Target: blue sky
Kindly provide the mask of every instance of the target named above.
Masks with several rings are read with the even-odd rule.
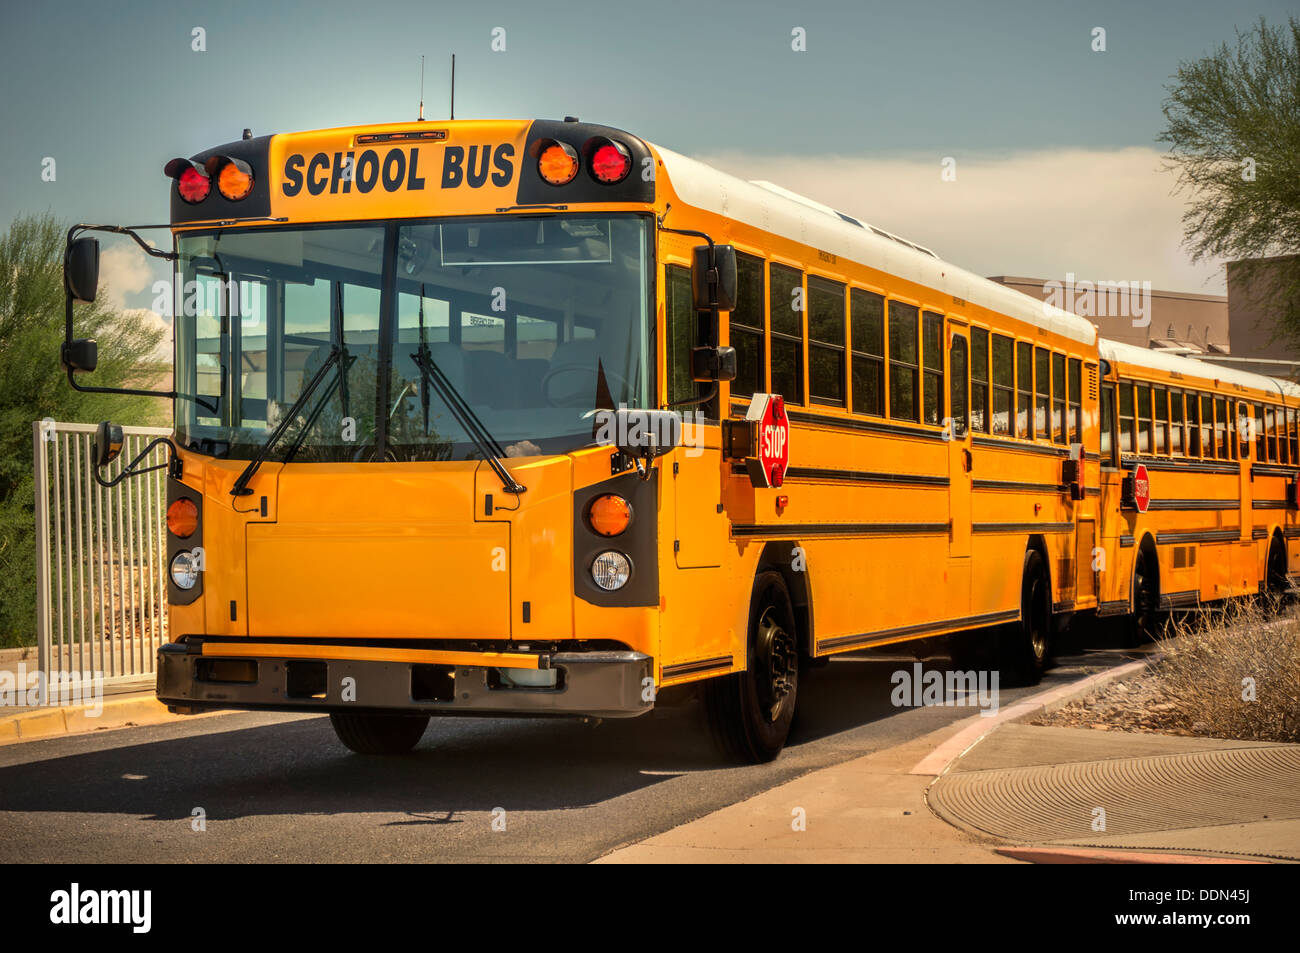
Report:
[[[1066,221],[1035,220],[1027,202],[1042,189],[1073,193],[1081,221],[1095,214],[1099,198],[1121,210],[1134,197],[1107,193],[1114,176],[1081,183],[1111,155],[1155,156],[1164,88],[1179,61],[1199,57],[1263,17],[1281,23],[1294,5],[1276,0],[1174,3],[766,2],[762,0],[658,3],[434,2],[299,3],[75,2],[5,4],[0,16],[0,119],[0,225],[21,213],[49,209],[65,220],[135,223],[166,220],[168,184],[160,172],[164,160],[236,138],[247,125],[257,134],[415,117],[421,54],[427,55],[426,116],[446,115],[448,55],[456,52],[458,117],[575,116],[619,126],[678,151],[710,159],[752,178],[783,176],[785,184],[931,245],[944,256],[988,274],[1120,268],[1151,242],[1138,243],[1126,259],[1043,253],[1070,229],[1070,204],[1052,212]],[[954,188],[908,207],[903,168],[936,172],[942,156],[956,156],[961,169],[998,170],[998,175],[965,177],[963,202]],[[1166,201],[1171,177],[1141,184],[1134,221],[1152,214],[1141,202]],[[1156,263],[1133,262],[1132,268],[1164,277],[1174,253],[1163,243]],[[1018,190],[1005,162],[1036,170],[1032,188]],[[828,155],[845,160],[835,181],[818,172]],[[1074,172],[1053,174],[1053,157],[1073,156]],[[1091,50],[1091,30],[1106,29],[1106,53]],[[57,161],[55,182],[40,180],[45,156]],[[206,52],[191,50],[193,28],[206,30]],[[806,30],[806,52],[791,50],[793,28]],[[505,28],[505,52],[490,50],[494,27]],[[1215,281],[1190,269],[1186,283]],[[989,216],[1003,199],[1007,219]]]

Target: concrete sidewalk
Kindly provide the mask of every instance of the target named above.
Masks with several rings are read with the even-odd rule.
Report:
[[[1300,746],[1027,725],[1023,722],[1142,668],[1140,661],[1030,698],[990,718],[976,716],[908,743],[809,774],[660,835],[607,854],[597,863],[742,863],[746,862],[993,863],[1223,863],[1300,861]]]

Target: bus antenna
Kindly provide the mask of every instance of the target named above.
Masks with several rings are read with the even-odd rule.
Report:
[[[423,110],[423,94],[424,72],[424,64],[425,58],[422,54],[421,59],[420,91],[418,117],[418,121],[424,121]]]
[[[450,98],[450,114],[449,119],[454,121],[454,107],[455,85],[455,55],[453,52],[451,60],[451,75]]]

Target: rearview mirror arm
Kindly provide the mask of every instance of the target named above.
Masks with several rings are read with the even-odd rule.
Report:
[[[109,481],[101,477],[98,466],[92,468],[92,474],[96,482],[103,488],[112,488],[127,478],[162,469],[169,469],[175,476],[179,459],[176,455],[176,448],[169,437],[163,436],[156,438],[148,444],[128,463],[124,465],[118,475]],[[140,469],[135,469],[136,465],[148,456],[156,447],[164,444],[168,450],[168,462]]]

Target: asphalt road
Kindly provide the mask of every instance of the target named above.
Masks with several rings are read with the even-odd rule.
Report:
[[[435,718],[413,756],[387,759],[359,757],[338,744],[325,716],[236,713],[152,727],[129,728],[0,747],[0,863],[19,862],[583,862],[704,815],[809,772],[897,744],[972,715],[972,707],[896,708],[890,703],[891,673],[911,666],[911,657],[843,657],[801,678],[799,712],[790,743],[779,759],[768,765],[738,767],[721,762],[707,739],[695,703],[660,709],[639,719],[606,721],[594,728],[569,720]],[[1137,652],[1100,648],[1066,656],[1039,688],[1048,688],[1136,657]],[[1040,689],[1002,689],[1003,706]],[[195,807],[206,813],[206,831],[191,829]],[[504,830],[493,829],[495,808],[504,808]]]

